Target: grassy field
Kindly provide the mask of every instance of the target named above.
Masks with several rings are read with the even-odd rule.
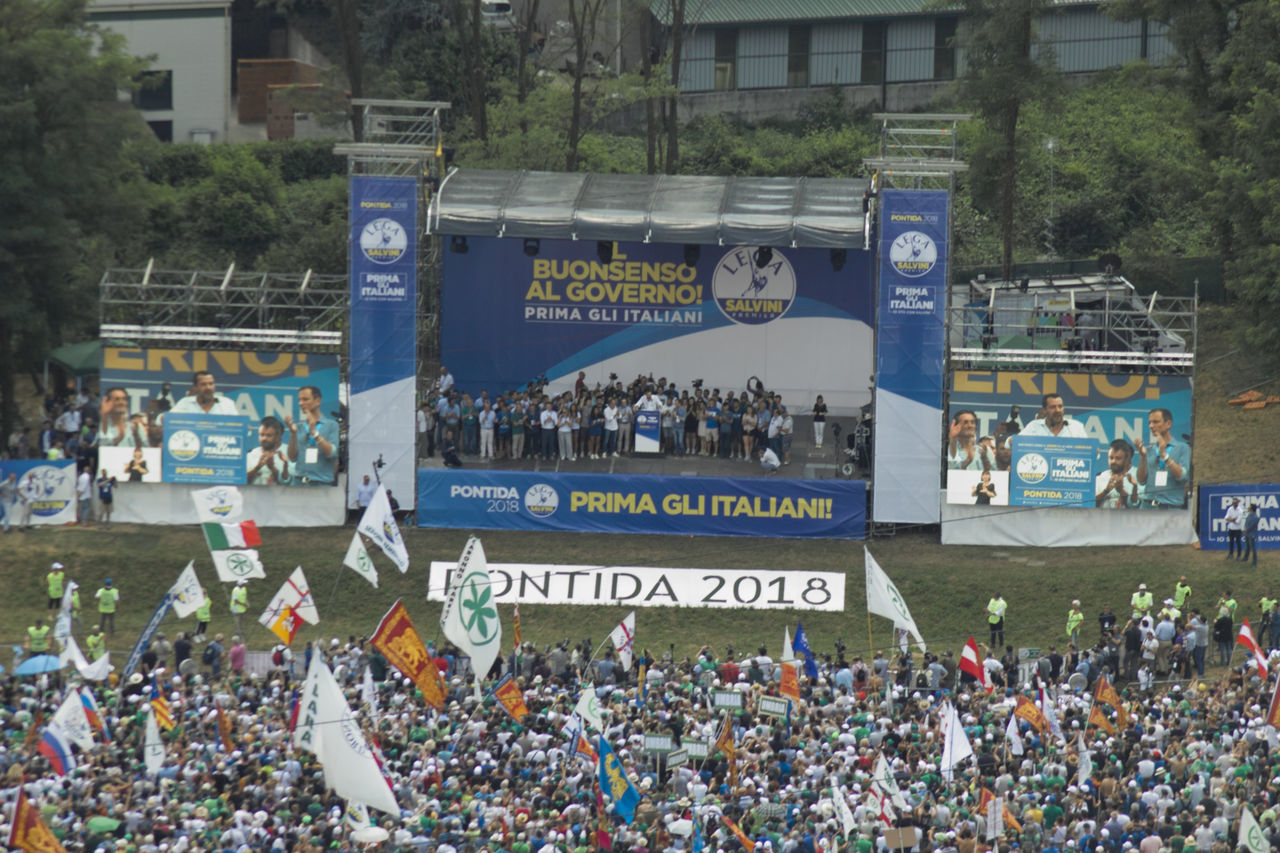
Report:
[[[1194,589],[1192,605],[1211,607],[1224,587],[1232,588],[1244,615],[1255,621],[1260,594],[1276,591],[1274,554],[1264,552],[1257,571],[1188,546],[1151,548],[1004,549],[938,545],[937,529],[924,529],[870,542],[874,554],[899,587],[932,649],[958,648],[971,633],[985,641],[985,603],[995,590],[1009,601],[1006,642],[1019,646],[1063,644],[1066,612],[1073,598],[1079,598],[1089,619],[1084,636],[1090,637],[1095,615],[1105,602],[1122,615],[1137,584],[1145,581],[1159,599],[1171,595],[1178,576],[1187,575]],[[656,652],[671,645],[679,655],[694,653],[701,645],[780,648],[783,625],[802,619],[816,651],[829,651],[842,638],[852,653],[890,644],[891,625],[874,616],[870,641],[865,613],[862,543],[647,536],[493,532],[482,535],[490,562],[505,562],[729,568],[809,568],[847,573],[845,613],[638,608],[637,643]],[[93,611],[92,594],[109,575],[123,593],[113,649],[125,652],[180,569],[192,558],[216,601],[212,631],[232,632],[225,589],[220,589],[198,529],[118,526],[108,532],[92,528],[12,533],[3,538],[3,569],[0,573],[0,642],[18,643],[45,603],[44,575],[53,559],[61,560],[84,589],[85,611]],[[367,635],[396,598],[403,598],[424,639],[438,635],[439,605],[426,601],[430,560],[456,560],[469,534],[465,531],[406,531],[413,566],[403,575],[375,552],[382,582],[376,591],[340,563],[353,531],[349,529],[265,530],[261,552],[270,579],[252,584],[250,648],[268,648],[273,638],[255,619],[287,572],[302,565],[316,593],[322,624],[299,637]],[[1201,311],[1201,371],[1197,378],[1195,462],[1199,482],[1275,481],[1280,472],[1274,436],[1280,431],[1280,406],[1250,413],[1224,405],[1228,395],[1266,379],[1233,345],[1229,312],[1213,309]],[[525,638],[541,643],[589,637],[598,643],[628,611],[628,607],[523,606],[521,614]],[[507,643],[512,629],[508,607],[501,612]],[[164,629],[171,634],[183,626],[171,615]]]

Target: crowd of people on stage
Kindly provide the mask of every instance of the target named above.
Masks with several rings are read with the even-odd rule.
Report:
[[[742,390],[708,388],[697,378],[683,389],[665,377],[639,375],[627,385],[613,373],[608,383],[590,385],[581,371],[572,389],[551,394],[544,376],[527,384],[525,388],[492,395],[485,388],[476,393],[460,389],[446,367],[441,367],[439,377],[419,407],[418,428],[425,456],[440,452],[489,460],[534,458],[560,462],[628,456],[635,452],[635,423],[638,412],[656,412],[660,423],[660,453],[750,461],[771,449],[781,465],[790,465],[795,409],[753,375]],[[820,394],[805,415],[812,415],[815,448],[822,448],[828,410]]]
[[[591,643],[520,644],[497,661],[477,701],[468,660],[450,645],[427,646],[449,689],[439,711],[362,638],[309,643],[294,656],[282,647],[254,672],[240,638],[208,640],[208,619],[171,643],[158,636],[131,677],[92,684],[105,732],[60,775],[35,743],[64,696],[59,676],[0,681],[0,816],[8,822],[20,788],[68,850],[306,851],[358,849],[346,803],[329,791],[313,754],[295,747],[289,734],[300,681],[316,653],[331,667],[373,746],[402,813],[370,815],[390,836],[381,850],[451,853],[569,853],[606,848],[621,851],[872,851],[909,830],[913,850],[965,853],[979,849],[1065,851],[1235,851],[1242,825],[1265,845],[1280,844],[1276,821],[1280,774],[1275,728],[1266,724],[1275,682],[1248,653],[1206,678],[1197,664],[1180,670],[1158,645],[1138,656],[1164,679],[1147,678],[1103,650],[1120,619],[1179,623],[1199,609],[1185,577],[1162,607],[1142,585],[1120,617],[1104,606],[1094,629],[1076,601],[1068,611],[1063,656],[1049,649],[1035,659],[999,661],[1009,607],[998,595],[986,609],[994,651],[983,651],[981,680],[951,651],[900,649],[863,656],[836,640],[828,652],[814,636],[796,663],[799,697],[785,717],[768,714],[760,699],[783,694],[781,661],[762,646],[747,654],[720,639],[687,656],[635,652],[629,667],[613,649],[596,656]],[[614,752],[641,799],[627,820],[597,786],[600,739]],[[165,755],[158,772],[148,772],[142,757],[147,705],[163,694],[176,727],[164,737]],[[974,754],[950,768],[943,751],[953,707]],[[490,692],[499,676],[511,675],[529,712],[517,722]],[[645,750],[645,735],[665,734],[691,757],[672,765]],[[598,729],[574,714],[585,691],[594,693],[604,717]],[[1045,727],[1013,710],[1035,702]],[[981,813],[991,797],[1003,805],[998,822]],[[725,694],[741,695],[741,707],[721,708]],[[1228,593],[1210,609],[1232,608]]]

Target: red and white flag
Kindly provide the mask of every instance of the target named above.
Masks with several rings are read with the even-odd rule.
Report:
[[[1258,667],[1259,675],[1265,679],[1268,669],[1267,658],[1257,643],[1255,639],[1247,619],[1244,619],[1236,640],[1237,644],[1245,646],[1253,655]]]
[[[983,664],[982,658],[974,638],[970,636],[961,654],[959,665],[960,670],[974,677],[989,694],[993,691],[994,687]]]
[[[630,671],[633,659],[634,649],[635,621],[635,614],[633,610],[611,633],[610,637],[620,660],[624,671]]]

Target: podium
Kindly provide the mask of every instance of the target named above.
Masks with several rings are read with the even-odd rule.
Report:
[[[639,455],[662,455],[661,440],[660,412],[655,411],[636,411],[635,416],[634,454]]]

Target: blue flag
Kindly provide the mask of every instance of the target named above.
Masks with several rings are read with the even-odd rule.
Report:
[[[801,623],[797,622],[797,626],[793,641],[793,651],[803,654],[805,662],[804,669],[807,676],[812,680],[816,680],[818,676],[816,662]]]
[[[626,776],[620,761],[602,735],[598,740],[599,763],[598,774],[601,789],[611,797],[615,807],[615,813],[628,824],[632,822],[640,797],[637,791]]]
[[[143,654],[148,648],[176,597],[172,592],[167,592],[141,633],[125,664],[123,675],[126,678],[136,670]]]
[[[700,829],[701,820],[695,816],[693,821],[692,846],[693,853],[701,853],[705,846]]]

